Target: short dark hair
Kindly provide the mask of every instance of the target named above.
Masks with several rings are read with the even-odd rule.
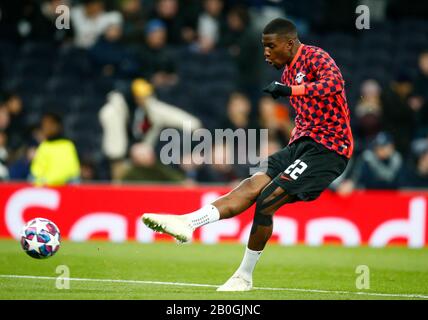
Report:
[[[297,29],[295,24],[290,20],[282,18],[276,18],[270,22],[266,25],[263,31],[263,34],[276,34],[293,36],[297,36]]]
[[[8,90],[10,91],[4,91],[0,96],[1,101],[2,103],[5,102],[9,101],[12,98],[19,95],[18,94],[18,93],[12,90]]]
[[[247,7],[246,7],[242,5],[236,5],[236,6],[231,8],[229,12],[229,14],[231,14],[235,15],[240,19],[244,26],[248,26],[250,23],[250,16]]]
[[[50,112],[46,112],[42,115],[42,119],[47,118],[48,118],[56,123],[61,127],[62,127],[63,123],[62,116],[57,113],[49,111]]]
[[[428,49],[423,50],[421,53],[420,51],[419,57],[423,55],[424,55],[428,54]]]

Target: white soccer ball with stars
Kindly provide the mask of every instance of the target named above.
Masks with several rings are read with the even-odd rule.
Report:
[[[59,250],[61,237],[58,227],[50,220],[43,218],[35,218],[27,223],[22,229],[21,240],[21,245],[24,251],[30,256],[37,259],[41,259],[51,257]]]

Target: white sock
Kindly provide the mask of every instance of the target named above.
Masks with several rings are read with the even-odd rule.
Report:
[[[188,214],[184,215],[188,220],[193,229],[195,229],[202,226],[219,220],[220,218],[220,214],[217,208],[210,204],[203,207],[198,210]]]
[[[242,261],[239,267],[235,273],[235,274],[239,274],[243,276],[246,279],[251,280],[254,269],[261,255],[262,251],[254,251],[248,248],[247,247]]]

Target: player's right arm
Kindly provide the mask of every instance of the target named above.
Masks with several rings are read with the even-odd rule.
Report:
[[[344,89],[344,81],[340,71],[333,59],[326,52],[320,49],[309,54],[307,58],[309,62],[308,65],[310,70],[315,76],[315,81],[306,83],[301,85],[296,85],[288,86],[277,81],[274,81],[262,90],[265,92],[271,94],[274,99],[276,99],[281,96],[287,97],[290,96],[309,96],[313,97],[320,96],[328,96],[336,94],[340,92]]]

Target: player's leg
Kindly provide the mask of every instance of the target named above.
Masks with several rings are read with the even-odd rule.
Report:
[[[156,231],[166,233],[171,235],[181,242],[187,242],[192,238],[192,234],[195,229],[206,224],[214,222],[218,220],[232,217],[242,212],[253,205],[261,191],[271,182],[272,178],[277,176],[283,169],[284,163],[288,164],[291,160],[290,156],[294,147],[287,147],[270,156],[260,164],[260,171],[249,178],[242,181],[240,185],[224,196],[221,197],[211,204],[205,206],[194,212],[184,215],[164,215],[147,213],[143,215],[142,220],[148,227]]]
[[[284,204],[293,202],[296,200],[296,196],[288,194],[283,188],[272,182],[265,188],[258,198],[257,201],[253,223],[248,243],[248,249],[255,251],[262,251],[272,234],[273,228],[273,215]]]
[[[274,178],[272,182],[266,187],[257,199],[256,211],[254,219],[253,226],[247,248],[240,266],[231,278],[222,286],[217,290],[222,291],[241,291],[250,290],[252,286],[252,273],[261,253],[273,230],[272,217],[275,211],[284,204],[299,201],[313,201],[343,172],[348,161],[342,157],[311,140],[306,139],[298,142],[294,147],[292,160],[287,163],[284,162],[283,172]]]
[[[260,193],[265,187],[265,186],[271,182],[271,178],[267,174],[259,172],[253,175],[253,176],[242,181],[237,187],[227,194],[219,198],[211,204],[216,207],[219,212],[219,219],[225,219],[233,217],[241,213],[253,205]]]
[[[294,202],[296,197],[287,193],[284,189],[274,182],[271,182],[261,193],[257,199],[254,219],[247,247],[242,261],[237,270],[227,282],[219,288],[218,291],[246,291],[252,289],[252,275],[257,262],[267,242],[271,237],[273,229],[273,215],[283,204]]]
[[[181,242],[186,242],[190,240],[195,229],[209,223],[222,219],[230,218],[241,213],[250,207],[256,201],[257,197],[263,189],[272,180],[267,174],[259,172],[253,175],[253,176],[242,181],[237,187],[227,194],[219,198],[212,203],[201,208],[194,212],[183,215],[171,215],[149,214],[144,214],[142,218],[144,223],[153,230],[169,234],[173,236]]]

